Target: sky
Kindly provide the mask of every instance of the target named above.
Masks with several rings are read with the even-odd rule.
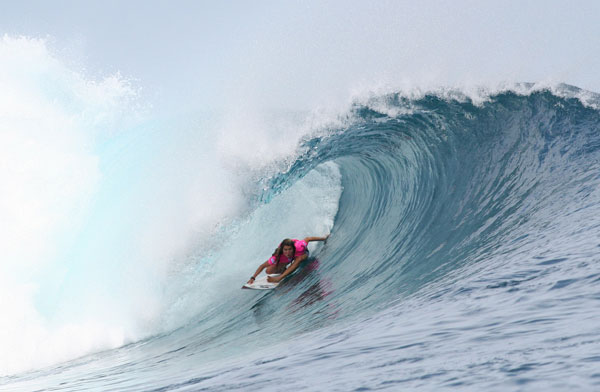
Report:
[[[310,109],[336,101],[344,101],[361,92],[399,86],[425,88],[433,86],[492,85],[502,82],[563,82],[600,93],[600,3],[596,1],[488,1],[234,1],[59,1],[50,2],[4,2],[0,16],[0,34],[45,38],[61,60],[93,77],[116,73],[132,81],[148,99],[162,107],[196,109],[245,105],[296,110]]]

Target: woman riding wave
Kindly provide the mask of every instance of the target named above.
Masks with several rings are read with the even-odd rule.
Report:
[[[268,282],[277,283],[296,270],[300,263],[308,258],[309,252],[307,247],[309,242],[316,241],[326,241],[329,235],[322,237],[307,237],[302,240],[292,239],[284,239],[275,250],[271,258],[261,264],[247,283],[251,285],[264,268],[267,274],[282,274],[278,276],[268,276]]]

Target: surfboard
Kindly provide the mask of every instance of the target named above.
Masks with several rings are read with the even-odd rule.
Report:
[[[267,290],[273,289],[278,286],[279,282],[275,283],[268,282],[267,279],[268,276],[278,276],[281,274],[270,274],[268,275],[262,276],[256,279],[255,280],[252,284],[245,283],[242,287],[242,289]]]

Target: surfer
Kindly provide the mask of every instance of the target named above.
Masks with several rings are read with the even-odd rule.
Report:
[[[252,284],[258,275],[265,269],[267,274],[281,274],[280,276],[268,276],[268,282],[275,283],[279,282],[288,275],[295,271],[301,262],[307,259],[309,252],[307,247],[309,242],[316,241],[326,241],[329,235],[322,237],[307,237],[302,240],[292,239],[284,239],[275,250],[271,258],[260,265],[253,276],[249,279],[248,284]]]

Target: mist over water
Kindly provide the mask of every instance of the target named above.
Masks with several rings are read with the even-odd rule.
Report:
[[[2,203],[2,296],[6,316],[3,320],[2,347],[12,355],[3,357],[2,372],[12,372],[69,358],[100,349],[119,346],[157,331],[165,304],[162,300],[163,283],[172,271],[172,266],[194,249],[211,249],[220,227],[244,216],[259,188],[253,181],[287,164],[281,158],[296,148],[292,130],[272,138],[268,130],[258,129],[251,137],[238,127],[251,121],[180,118],[159,115],[141,98],[133,85],[116,74],[96,81],[65,66],[48,48],[44,40],[4,36],[0,46],[2,61]]]

